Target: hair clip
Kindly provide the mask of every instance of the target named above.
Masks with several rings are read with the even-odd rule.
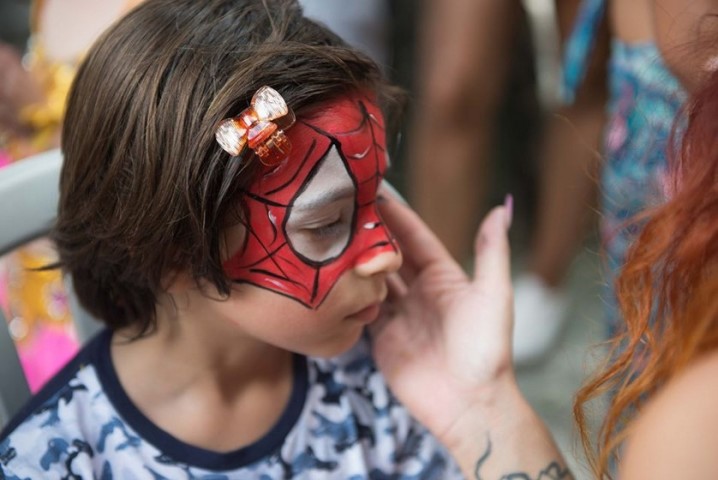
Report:
[[[253,95],[250,106],[236,116],[222,120],[216,130],[216,139],[224,151],[233,156],[238,156],[247,144],[254,151],[264,165],[273,166],[285,159],[291,150],[291,144],[283,130],[292,126],[295,121],[295,116],[292,110],[278,92],[271,87],[263,86]]]

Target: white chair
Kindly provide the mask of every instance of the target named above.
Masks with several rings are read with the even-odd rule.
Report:
[[[0,169],[0,257],[29,241],[46,235],[50,229],[56,215],[59,196],[59,175],[62,163],[62,156],[60,150],[52,150],[22,160]],[[16,349],[8,328],[8,322],[0,309],[0,429],[30,397],[30,392],[20,364]],[[71,308],[79,337],[82,342],[98,330],[99,324],[86,312],[80,309],[71,292],[71,287],[68,283]]]

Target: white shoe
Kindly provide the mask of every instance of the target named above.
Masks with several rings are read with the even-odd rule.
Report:
[[[568,298],[562,289],[549,287],[535,274],[523,273],[514,282],[514,290],[515,320],[513,334],[513,358],[516,366],[525,366],[538,363],[546,357],[559,338],[565,321],[568,307]]]

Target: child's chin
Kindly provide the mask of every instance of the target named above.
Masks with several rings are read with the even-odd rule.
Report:
[[[321,351],[311,354],[311,356],[319,358],[325,358],[327,359],[342,355],[353,348],[359,340],[362,335],[362,331],[360,329],[355,336],[351,338],[343,339],[342,340],[330,345],[326,345]]]

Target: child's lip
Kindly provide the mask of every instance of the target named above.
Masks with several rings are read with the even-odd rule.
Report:
[[[357,321],[361,323],[370,323],[377,319],[380,311],[380,302],[370,304],[370,305],[348,316],[347,319],[354,321]]]

